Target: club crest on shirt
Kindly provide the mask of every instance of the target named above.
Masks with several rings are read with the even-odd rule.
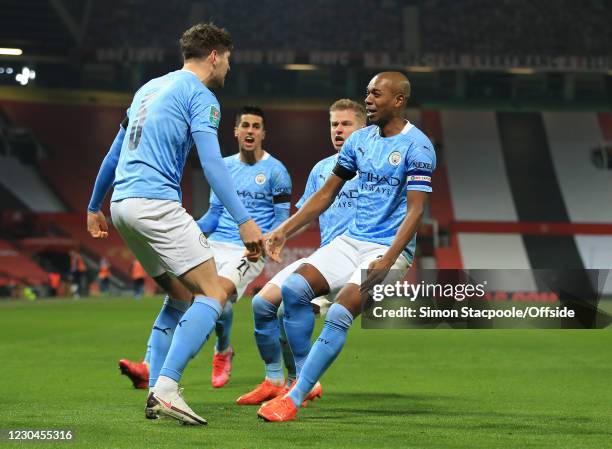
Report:
[[[263,173],[259,173],[261,174],[256,175],[255,179],[255,183],[258,185],[262,185],[265,183],[266,179],[265,175]]]
[[[395,151],[391,153],[388,158],[389,163],[393,166],[397,166],[400,164],[401,160],[401,153],[397,151]]]
[[[205,248],[210,248],[210,244],[206,237],[204,233],[201,233],[199,237],[199,241],[201,245]]]

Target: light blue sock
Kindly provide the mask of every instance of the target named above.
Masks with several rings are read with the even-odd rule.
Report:
[[[147,342],[147,348],[143,361],[148,364],[150,364],[151,350],[151,336],[150,336]]]
[[[284,327],[284,305],[285,304],[281,303],[277,314],[279,325],[280,333],[279,338],[280,344],[284,365],[287,370],[287,385],[290,386],[297,376],[296,372],[296,368],[293,355],[287,339],[286,333]]]
[[[183,316],[176,330],[169,350],[162,368],[159,374],[170,378],[178,382],[183,374],[183,371],[190,359],[196,355],[210,335],[223,309],[217,300],[204,296],[196,296],[194,302],[189,309]]]
[[[304,399],[320,378],[328,367],[332,364],[343,348],[348,330],[352,324],[353,318],[350,312],[343,306],[339,304],[333,304],[328,311],[326,321],[322,332],[315,342],[299,375],[297,384],[290,393],[289,396],[297,407],[300,407]]]
[[[230,345],[230,339],[233,320],[233,306],[231,301],[227,300],[220,316],[216,323],[215,328],[217,339],[215,348],[217,352],[224,352]]]
[[[312,333],[313,332],[315,319],[310,302],[315,296],[314,292],[304,277],[294,272],[286,279],[281,288],[281,291],[285,310],[284,323],[285,332],[293,355],[298,377],[300,376],[301,369],[310,350]]]
[[[260,296],[256,295],[252,300],[252,304],[254,323],[254,334],[257,346],[261,357],[265,364],[265,377],[271,379],[284,380],[284,375],[281,363],[281,356],[279,338],[279,324],[277,316],[277,307]]]
[[[153,387],[156,382],[171,345],[173,335],[178,323],[190,306],[190,302],[177,300],[166,297],[163,304],[160,312],[153,326],[147,345],[148,346],[147,353],[149,357],[149,386]],[[147,355],[144,360],[147,361]]]

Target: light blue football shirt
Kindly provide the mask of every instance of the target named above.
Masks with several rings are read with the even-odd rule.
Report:
[[[230,173],[239,197],[252,218],[264,233],[271,231],[276,219],[274,208],[275,203],[285,203],[289,206],[292,185],[289,173],[281,162],[266,152],[262,159],[251,165],[241,161],[239,154],[223,158]],[[209,236],[210,240],[243,245],[237,224],[224,206],[216,229]],[[223,206],[215,194],[211,190],[210,207],[219,207]]]
[[[432,142],[417,128],[408,122],[403,130],[397,135],[390,137],[382,137],[378,126],[373,125],[356,131],[346,140],[339,155],[338,164],[350,173],[359,173],[357,208],[355,219],[349,226],[346,235],[355,239],[390,246],[398,229],[407,214],[407,204],[406,195],[408,190],[431,192],[431,177],[436,165],[436,157]],[[413,260],[416,244],[416,233],[407,248],[409,262]]]
[[[321,238],[320,246],[322,247],[326,245],[337,236],[342,234],[347,230],[348,226],[354,219],[357,205],[356,202],[358,195],[358,178],[346,182],[330,207],[319,216],[319,223]],[[312,169],[308,177],[304,193],[295,206],[299,208],[317,191],[321,188],[331,174],[338,160],[338,155],[333,155],[318,162]]]
[[[191,71],[179,70],[149,81],[138,90],[128,110],[129,125],[123,142],[119,159],[115,174],[114,189],[111,202],[134,197],[180,201],[182,196],[180,184],[184,167],[188,154],[194,143],[191,133],[198,131],[208,132],[216,135],[220,121],[220,106],[214,94]]]

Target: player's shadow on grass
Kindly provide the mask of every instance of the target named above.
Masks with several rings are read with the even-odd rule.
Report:
[[[338,415],[368,415],[397,416],[431,414],[439,413],[437,409],[440,405],[448,400],[456,399],[449,396],[416,394],[407,394],[376,392],[339,392],[326,394],[321,402],[315,401],[313,407],[321,407],[321,411],[332,413],[329,417],[338,418]],[[321,419],[326,417],[318,414],[314,419]]]

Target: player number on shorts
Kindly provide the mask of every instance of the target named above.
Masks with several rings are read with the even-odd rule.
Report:
[[[243,258],[238,266],[236,267],[242,279],[245,276],[250,266],[247,260]]]

